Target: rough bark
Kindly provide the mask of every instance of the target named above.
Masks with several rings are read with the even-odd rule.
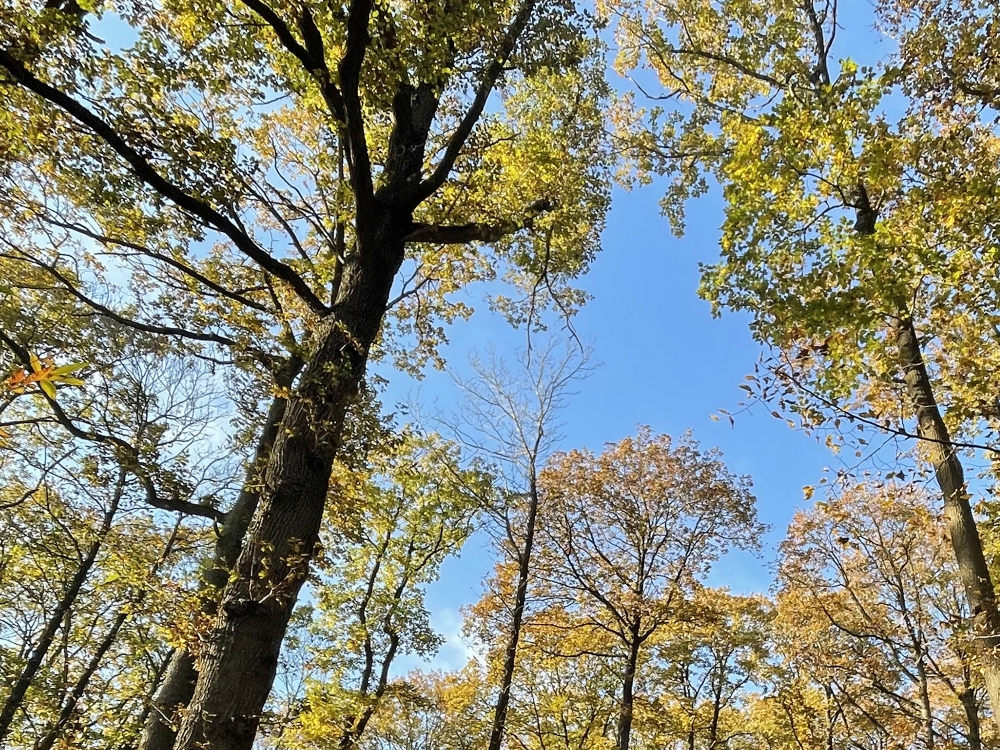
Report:
[[[4,745],[5,740],[10,732],[14,717],[21,707],[25,697],[38,671],[41,667],[66,614],[74,604],[96,560],[119,507],[126,481],[126,471],[120,470],[111,501],[103,517],[102,523],[69,584],[48,619],[27,662],[21,672],[0,712],[0,748]]]
[[[333,461],[340,443],[343,421],[363,376],[370,346],[379,331],[392,283],[403,258],[403,228],[384,213],[369,236],[359,235],[358,251],[345,271],[342,286],[332,314],[323,319],[317,332],[315,349],[287,406],[285,416],[269,456],[260,500],[231,579],[224,589],[216,627],[205,646],[195,691],[175,741],[175,750],[192,750],[206,746],[219,750],[250,750],[275,675],[279,652],[294,602],[308,569],[308,561],[316,545]]]
[[[912,319],[903,313],[894,322],[894,332],[903,379],[917,419],[918,433],[926,442],[925,446],[944,500],[944,516],[966,598],[972,616],[976,647],[984,680],[994,713],[994,722],[1000,727],[1000,621],[992,578],[986,562],[972,509],[962,466],[936,400]]]
[[[313,347],[299,383],[288,402],[284,418],[268,459],[260,501],[234,568],[234,576],[225,587],[215,628],[205,647],[194,692],[173,749],[250,750],[275,675],[280,648],[297,594],[307,573],[309,559],[314,550],[326,500],[332,464],[340,445],[344,418],[363,378],[369,350],[380,330],[395,275],[402,264],[407,236],[414,230],[413,210],[441,186],[455,161],[446,155],[462,148],[534,7],[534,0],[525,0],[503,41],[498,63],[490,65],[469,110],[449,141],[447,153],[432,176],[422,181],[427,140],[439,104],[433,84],[401,84],[393,99],[393,126],[378,190],[373,190],[358,85],[368,34],[369,2],[351,3],[345,52],[338,67],[342,110],[334,105],[330,111],[343,126],[355,204],[355,250],[345,262],[335,304],[317,323]],[[270,21],[285,45],[307,62],[323,60],[295,43],[278,18]]]
[[[529,502],[524,541],[524,545],[519,556],[518,578],[510,632],[505,649],[504,663],[499,692],[496,703],[488,750],[500,750],[504,733],[523,619],[530,572],[530,560],[534,544],[534,538],[539,502],[539,497],[536,477],[532,473],[529,486]]]
[[[444,185],[460,157],[534,11],[537,0],[523,0],[476,83],[470,104],[449,136],[431,173],[424,177],[428,137],[451,66],[445,64],[431,81],[400,82],[391,102],[393,123],[385,158],[374,171],[369,153],[361,84],[373,4],[370,0],[354,0],[349,4],[339,62],[331,67],[325,42],[307,4],[295,6],[295,30],[265,1],[243,0],[273,32],[281,46],[301,63],[326,103],[344,149],[354,201],[354,249],[345,263],[336,302],[328,308],[303,276],[259,245],[230,215],[171,180],[94,109],[39,78],[12,55],[0,49],[0,64],[14,84],[54,105],[108,147],[144,186],[218,233],[267,274],[287,285],[315,317],[307,366],[286,407],[284,418],[267,460],[260,497],[221,600],[216,622],[201,654],[196,685],[174,744],[175,750],[250,750],[275,673],[279,650],[293,606],[313,554],[327,494],[332,463],[339,447],[345,415],[362,379],[369,350],[381,326],[393,279],[401,264],[408,234],[421,230],[411,241],[491,241],[531,224],[532,214],[521,222],[463,226],[460,233],[415,225],[412,212]],[[232,341],[199,333],[146,325],[150,333],[185,336],[231,346]],[[185,689],[191,682],[187,664],[171,671],[169,684]],[[182,702],[177,692],[161,691],[165,709]],[[532,215],[546,209],[538,204]]]
[[[218,610],[218,595],[223,589],[241,548],[243,541],[260,498],[261,481],[271,449],[285,412],[287,401],[282,397],[275,397],[268,410],[252,463],[248,468],[243,487],[236,501],[228,512],[217,537],[211,565],[204,575],[206,589],[202,605],[202,612],[213,617]],[[139,747],[143,750],[172,750],[176,737],[177,710],[189,704],[193,694],[198,674],[193,656],[187,649],[176,649],[172,655],[161,686],[157,692],[145,724]],[[302,363],[295,357],[275,379],[275,385],[280,389],[289,388],[301,369]]]
[[[625,672],[623,676],[622,698],[617,729],[617,750],[629,750],[634,708],[634,684],[641,644],[640,631],[640,622],[637,618],[630,631],[629,649]]]

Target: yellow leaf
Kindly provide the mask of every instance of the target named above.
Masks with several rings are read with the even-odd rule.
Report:
[[[52,376],[62,376],[86,367],[88,363],[73,363],[53,369],[51,373]]]
[[[47,380],[39,380],[39,385],[44,393],[54,400],[56,397],[56,390],[55,385],[51,382]]]

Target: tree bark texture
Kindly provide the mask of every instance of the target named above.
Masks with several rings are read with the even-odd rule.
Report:
[[[202,612],[213,617],[217,613],[219,596],[225,587],[230,571],[235,563],[260,498],[263,476],[271,450],[285,413],[287,402],[284,397],[275,397],[270,404],[254,456],[238,498],[229,511],[217,537],[211,565],[204,575],[206,589],[202,603]],[[153,701],[139,746],[141,750],[171,750],[175,742],[177,730],[177,710],[188,705],[193,695],[198,674],[193,656],[189,650],[179,648],[173,652],[162,683]],[[275,385],[279,388],[290,388],[301,367],[301,362],[290,362],[286,370],[275,377]]]
[[[175,743],[176,750],[210,747],[214,750],[250,750],[275,675],[280,648],[293,607],[317,541],[333,461],[339,446],[344,419],[364,374],[368,352],[379,331],[394,278],[403,258],[403,235],[385,215],[373,235],[359,237],[359,248],[345,274],[333,313],[324,318],[316,335],[316,346],[289,403],[268,460],[260,500],[230,581],[223,592],[217,623],[200,660],[198,680]]]
[[[966,722],[968,731],[967,735],[969,750],[982,750],[980,714],[980,702],[976,694],[976,690],[967,683],[959,695],[966,717]]]
[[[919,341],[911,317],[901,314],[894,322],[894,330],[900,365],[907,391],[915,412],[920,437],[927,441],[927,449],[944,501],[944,518],[958,565],[959,573],[972,618],[976,650],[993,712],[995,725],[1000,729],[1000,621],[992,578],[986,562],[972,509],[962,466],[936,400]]]

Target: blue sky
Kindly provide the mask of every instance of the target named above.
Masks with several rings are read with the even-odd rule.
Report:
[[[819,483],[828,467],[835,472],[842,462],[813,437],[792,429],[761,404],[736,416],[735,426],[712,417],[720,408],[736,412],[745,393],[739,387],[763,350],[750,336],[747,316],[729,313],[713,319],[709,304],[697,297],[698,264],[715,262],[724,212],[720,189],[688,204],[685,238],[675,239],[658,207],[666,185],[655,183],[630,193],[616,188],[601,253],[580,285],[594,296],[573,323],[581,338],[594,346],[594,361],[602,364],[580,387],[563,416],[563,449],[586,447],[594,451],[635,432],[637,425],[648,424],[657,432],[679,435],[689,428],[705,448],[719,447],[730,470],[752,476],[760,519],[771,527],[759,557],[740,552],[721,559],[708,581],[738,593],[767,592],[777,548],[796,509],[808,506],[802,487]],[[491,564],[486,547],[472,540],[460,559],[449,560],[443,567],[440,581],[429,589],[427,599],[436,629],[449,638],[434,665],[438,667],[460,667],[469,652],[460,639],[461,607],[478,599]],[[454,325],[444,355],[450,367],[463,376],[470,352],[494,346],[499,354],[512,354],[524,344],[524,335],[493,315],[470,292],[469,303],[478,308],[471,321]],[[861,64],[874,64],[893,44],[875,31],[871,5],[865,0],[842,1],[837,39],[831,54],[833,62],[849,56]],[[421,384],[392,373],[388,400],[454,403],[456,394],[449,374],[429,372]],[[405,660],[400,672],[418,665],[417,661]],[[619,90],[629,85],[617,79]]]
[[[678,241],[671,233],[657,206],[664,186],[655,184],[632,192],[616,190],[601,253],[581,285],[594,297],[578,315],[574,325],[583,340],[594,343],[594,359],[602,365],[583,383],[562,416],[563,449],[586,447],[599,452],[604,444],[634,433],[638,424],[650,424],[655,431],[678,435],[690,428],[705,448],[719,446],[731,471],[752,476],[761,520],[771,525],[760,559],[746,554],[731,555],[717,563],[709,582],[742,593],[767,590],[771,583],[770,562],[796,507],[804,507],[803,486],[818,483],[826,466],[836,467],[836,458],[812,437],[793,430],[760,405],[736,417],[735,426],[711,418],[721,408],[735,412],[744,392],[738,388],[762,350],[749,334],[746,317],[730,314],[713,319],[709,305],[697,296],[698,263],[716,260],[722,213],[721,196],[713,193],[689,205],[688,234]],[[448,561],[426,597],[436,627],[450,639],[435,664],[444,667],[460,666],[467,652],[457,635],[461,625],[458,608],[477,600],[491,560],[483,544],[473,539],[459,559]],[[470,352],[493,346],[500,355],[512,355],[524,342],[524,335],[480,306],[471,321],[453,326],[445,353],[450,368],[463,375]],[[392,372],[387,401],[453,402],[457,394],[448,373],[429,372],[420,384]],[[407,660],[403,672],[417,663]]]
[[[836,468],[838,459],[812,437],[791,429],[761,405],[737,416],[735,426],[711,418],[721,408],[735,412],[744,393],[739,388],[762,350],[751,338],[745,316],[730,314],[713,319],[709,305],[697,297],[698,263],[716,260],[723,205],[717,190],[688,205],[686,237],[675,239],[658,207],[665,186],[656,183],[632,192],[616,189],[601,252],[580,285],[594,297],[575,319],[575,330],[594,347],[594,360],[602,365],[578,387],[578,393],[562,416],[564,438],[560,449],[586,447],[596,452],[606,443],[633,434],[640,423],[675,436],[690,428],[704,447],[720,447],[731,471],[752,476],[761,520],[771,526],[759,559],[740,552],[719,561],[708,582],[740,593],[768,591],[776,548],[796,508],[806,506],[802,486],[818,483],[828,466]],[[473,539],[460,558],[445,562],[440,581],[429,588],[427,600],[436,628],[449,639],[434,665],[455,668],[465,660],[466,650],[458,636],[461,626],[460,608],[477,600],[491,563],[485,543]],[[463,376],[470,353],[494,346],[500,355],[511,355],[524,344],[524,334],[488,312],[477,288],[469,291],[467,301],[478,309],[472,320],[453,325],[444,354],[450,367]],[[840,18],[852,19],[838,36],[834,59],[849,54],[867,64],[885,52],[871,28],[871,10],[865,0],[844,1]],[[449,374],[430,370],[420,383],[396,371],[382,370],[390,379],[387,406],[406,401],[455,403],[457,394]],[[115,24],[108,35],[121,44],[129,32]],[[408,658],[399,666],[402,672],[419,664]]]

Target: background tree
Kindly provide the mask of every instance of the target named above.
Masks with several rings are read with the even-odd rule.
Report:
[[[507,746],[524,750],[541,750],[545,748],[565,750],[609,750],[615,746],[615,728],[619,711],[620,674],[611,655],[613,644],[606,638],[599,641],[586,628],[574,628],[572,619],[540,625],[529,619],[523,635],[511,692],[511,707],[507,723]]]
[[[844,703],[844,713],[881,736],[887,746],[982,746],[981,722],[986,718],[982,686],[975,671],[969,639],[970,619],[962,597],[958,576],[926,495],[913,485],[858,485],[847,487],[834,498],[796,516],[783,543],[779,570],[778,623],[785,634],[783,655],[801,665],[818,682],[828,684]]]
[[[763,596],[735,596],[724,590],[705,587],[699,591],[692,605],[693,616],[667,626],[652,638],[649,647],[650,655],[643,671],[646,693],[636,704],[636,730],[638,747],[673,747],[691,750],[752,747],[759,739],[748,717],[748,707],[755,695],[764,691],[769,674],[772,653],[771,630],[772,606]]]
[[[836,51],[846,43],[836,0],[749,3],[735,0],[710,7],[698,2],[606,5],[618,21],[621,69],[648,68],[663,88],[651,94],[684,102],[676,109],[622,110],[623,140],[642,170],[664,172],[674,177],[662,204],[676,231],[683,228],[683,201],[705,192],[711,179],[721,184],[726,202],[720,261],[704,269],[702,293],[716,308],[749,311],[753,335],[773,349],[755,393],[798,416],[805,427],[840,426],[843,418],[899,436],[922,438],[916,453],[936,475],[944,504],[944,515],[970,610],[976,614],[980,663],[994,703],[1000,703],[1000,671],[995,656],[1000,624],[991,574],[984,558],[960,451],[994,450],[997,292],[993,242],[997,133],[994,122],[980,116],[984,100],[961,90],[964,73],[955,68],[942,79],[942,67],[915,42],[924,37],[969,63],[968,74],[989,76],[993,63],[976,64],[971,41],[982,38],[995,13],[954,2],[921,17],[918,3],[878,4],[881,16],[897,20],[906,41],[900,52],[875,61],[861,44],[838,61]],[[945,90],[946,106],[936,104]]]
[[[650,639],[671,622],[684,618],[702,578],[725,549],[756,549],[763,528],[757,521],[748,478],[735,476],[725,468],[717,451],[703,452],[689,435],[674,443],[669,436],[655,436],[645,427],[636,436],[608,446],[599,457],[581,450],[555,456],[542,474],[541,485],[545,508],[539,536],[538,595],[544,604],[533,617],[536,622],[586,631],[598,644],[608,644],[620,683],[616,737],[618,750],[629,748],[640,664],[648,653]]]
[[[361,746],[371,750],[472,750],[486,743],[489,737],[491,700],[484,675],[474,660],[460,670],[448,672],[413,672],[395,681],[391,692],[373,716],[371,724]]]
[[[540,344],[529,337],[528,345],[510,367],[491,352],[486,360],[472,359],[473,376],[457,382],[464,395],[459,416],[451,419],[451,429],[481,463],[490,466],[500,481],[499,491],[481,498],[487,519],[486,530],[493,536],[495,553],[502,559],[499,575],[510,579],[493,584],[507,588],[503,612],[482,612],[492,631],[483,640],[491,649],[498,645],[497,633],[505,633],[496,678],[497,692],[488,750],[500,750],[503,741],[532,574],[532,559],[541,500],[539,482],[541,468],[560,439],[559,413],[565,406],[574,382],[589,375],[588,351],[562,350],[554,337]]]
[[[308,626],[310,673],[293,728],[282,735],[287,746],[294,737],[298,747],[334,747],[347,750],[360,743],[372,718],[394,687],[390,677],[396,658],[407,654],[430,658],[441,645],[441,638],[432,630],[423,598],[425,585],[437,579],[439,567],[446,558],[457,554],[475,528],[480,497],[489,494],[490,478],[477,471],[460,468],[457,450],[434,435],[425,437],[406,431],[390,445],[368,457],[368,469],[337,467],[324,536],[330,540],[311,586],[316,603]]]

